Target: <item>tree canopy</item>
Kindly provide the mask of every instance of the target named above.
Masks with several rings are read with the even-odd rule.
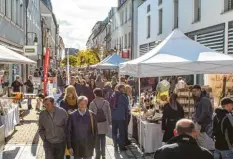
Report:
[[[78,60],[76,56],[70,55],[69,56],[69,62],[70,66],[78,66]],[[67,64],[67,55],[62,61],[62,65],[66,66]]]

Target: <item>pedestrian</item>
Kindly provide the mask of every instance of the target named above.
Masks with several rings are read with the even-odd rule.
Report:
[[[210,132],[213,130],[209,130],[207,129],[211,129],[212,122],[213,110],[212,105],[210,100],[202,91],[200,86],[198,85],[194,85],[192,88],[192,94],[194,98],[194,105],[195,103],[194,111],[193,120],[196,125],[197,129],[197,142],[198,142],[200,146],[204,147],[206,134],[209,136],[213,135],[208,132]]]
[[[233,117],[231,111],[232,113],[233,107],[233,101],[229,98],[223,98],[221,101],[221,103],[222,109],[218,108],[215,110],[216,114],[214,118],[213,125],[213,134],[215,142],[215,146],[214,159],[233,159],[233,135],[232,137],[233,131]]]
[[[78,103],[77,105],[78,99],[78,97],[74,86],[70,85],[65,89],[65,94],[63,99],[60,103],[60,107],[66,110],[67,114],[70,114],[77,109],[78,109]],[[68,150],[65,151],[66,159],[70,159],[70,154]]]
[[[64,92],[64,88],[65,84],[61,73],[62,72],[58,71],[57,78],[57,88],[59,93],[63,93]]]
[[[111,110],[112,118],[112,136],[114,144],[114,147],[115,151],[118,151],[118,145],[121,151],[125,151],[126,150],[125,145],[125,137],[126,121],[128,114],[129,110],[128,108],[129,102],[127,97],[125,94],[125,86],[123,85],[119,85],[118,87],[116,86],[118,89],[113,95],[113,100],[110,101]],[[118,131],[119,133],[119,139],[118,136]]]
[[[105,100],[110,101],[110,99],[114,91],[112,87],[111,82],[106,82],[104,87],[103,90],[103,95]]]
[[[177,121],[183,118],[184,118],[184,112],[183,108],[179,103],[177,100],[177,95],[173,93],[174,94],[171,94],[169,101],[170,102],[164,105],[162,120],[162,130],[164,134],[163,135],[163,140],[161,140],[165,143],[169,141],[174,135],[173,130],[174,132],[175,126]]]
[[[67,131],[67,146],[69,150],[70,154],[74,156],[74,159],[90,159],[92,158],[96,142],[97,134],[97,124],[96,119],[94,114],[87,109],[88,99],[84,96],[79,96],[78,99],[78,110],[77,110],[70,114],[68,122]]]
[[[16,79],[11,85],[13,94],[14,93],[20,93],[21,91],[21,87],[23,87],[23,86],[20,76],[19,77],[17,74]],[[21,108],[21,99],[18,99],[19,108]]]
[[[130,122],[131,116],[131,111],[133,103],[132,91],[132,87],[130,85],[126,85],[125,87],[125,91],[128,101],[129,105],[128,103],[128,112],[126,118],[125,137],[125,145],[127,146],[131,144],[131,142],[128,137],[128,127]]]
[[[68,116],[65,110],[62,108],[56,106],[55,102],[53,97],[45,97],[44,102],[43,102],[46,109],[41,112],[39,116],[39,134],[44,144],[45,155],[45,159],[64,159],[66,144],[65,142],[66,136],[65,132],[67,124]]]
[[[195,140],[197,131],[196,133],[195,125],[191,120],[187,119],[181,119],[176,123],[176,127],[174,131],[174,133],[175,137],[174,137],[167,142],[167,144],[156,150],[154,157],[154,159],[213,159],[213,155],[209,151],[204,148],[200,147]]]
[[[74,75],[73,77],[72,75],[71,80],[71,86],[72,84],[75,88],[77,95],[80,96],[82,92],[81,93],[82,89],[81,86],[77,81]]]
[[[111,123],[111,113],[110,106],[109,102],[104,99],[103,97],[103,93],[102,89],[98,88],[97,87],[94,91],[95,98],[90,104],[90,110],[96,114],[97,125],[98,129],[98,134],[96,142],[95,151],[96,149],[96,159],[100,159],[101,155],[103,159],[107,158],[106,157],[105,149],[106,147],[106,134],[108,133],[109,127]]]
[[[32,77],[31,74],[28,78],[28,79],[24,84],[26,87],[26,92],[29,94],[33,94],[34,90],[34,86],[32,81]],[[32,99],[30,98],[28,98],[28,110],[32,109],[32,102],[31,104]]]
[[[4,71],[4,74],[2,78],[3,79],[2,83],[3,81],[2,85],[3,89],[3,94],[5,94],[3,95],[8,94],[9,97],[8,91],[9,83],[9,75],[8,71]]]
[[[117,79],[114,75],[111,80],[111,84],[113,89],[114,89],[118,82],[117,83]]]
[[[99,75],[98,74],[95,82],[96,84],[96,88],[100,88],[103,89],[104,85],[104,83],[100,74]]]
[[[63,89],[64,90],[60,96],[56,101],[57,104],[60,105],[60,102],[64,99],[65,93],[65,89],[70,85],[65,85]]]

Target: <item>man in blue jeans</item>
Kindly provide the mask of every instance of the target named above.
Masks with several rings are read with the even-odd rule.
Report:
[[[125,145],[125,130],[126,124],[125,119],[126,121],[126,116],[128,116],[128,111],[129,113],[128,107],[129,103],[127,96],[124,94],[125,90],[125,86],[123,85],[119,85],[118,89],[113,96],[114,96],[115,101],[116,101],[114,105],[110,104],[111,105],[112,119],[112,136],[114,144],[115,151],[118,151],[118,145],[121,151],[125,151],[126,150]],[[118,131],[119,133],[119,139],[118,136]]]
[[[214,153],[214,159],[233,159],[233,117],[231,113],[233,109],[233,101],[229,98],[223,98],[221,101],[221,103],[222,109],[218,108],[215,110],[216,114],[214,118],[213,127],[213,134],[215,141],[215,147],[216,149]]]

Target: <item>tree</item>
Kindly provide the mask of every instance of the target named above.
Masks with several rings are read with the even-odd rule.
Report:
[[[78,58],[76,56],[70,55],[69,56],[69,62],[70,66],[77,66],[78,64]],[[67,64],[67,55],[62,61],[62,65],[66,66]]]
[[[82,66],[83,65],[92,65],[97,63],[100,62],[100,59],[98,55],[97,56],[97,52],[94,52],[97,50],[90,49],[86,49],[88,50],[83,50],[79,51],[78,55],[77,56],[78,61],[78,65]]]

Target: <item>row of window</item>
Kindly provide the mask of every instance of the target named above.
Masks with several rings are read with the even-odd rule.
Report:
[[[122,8],[121,7],[121,11],[115,13],[115,16],[113,16],[112,23],[112,31],[114,31],[119,27],[123,25],[128,22],[131,18],[132,15],[131,12],[132,7],[130,3],[129,5]]]
[[[14,23],[20,27],[23,28],[24,24],[23,14],[24,10],[23,5],[23,0],[0,0],[0,13],[4,15]]]
[[[194,22],[197,22],[201,20],[201,0],[193,0],[194,2],[194,18]],[[178,28],[179,20],[179,0],[174,0],[174,29],[177,28]],[[163,24],[163,10],[161,7],[158,12],[158,34],[162,34]],[[224,10],[225,12],[231,10],[233,10],[233,0],[224,0]],[[149,14],[147,17],[147,38],[150,38],[151,32],[151,17]],[[147,13],[149,13],[151,9],[149,4],[147,7]],[[159,3],[160,5],[162,2],[162,0],[160,0]]]
[[[112,46],[119,50],[124,49],[130,48],[131,46],[131,32],[127,33],[129,34],[125,34],[125,36],[122,36],[118,39],[113,40],[112,42]]]

